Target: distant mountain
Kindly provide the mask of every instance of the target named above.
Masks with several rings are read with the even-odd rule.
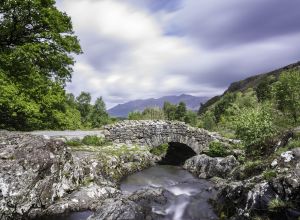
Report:
[[[120,104],[108,110],[108,112],[111,116],[118,117],[127,117],[129,112],[136,111],[143,111],[145,108],[150,107],[158,107],[162,108],[165,101],[167,101],[173,104],[177,104],[182,101],[186,103],[188,109],[196,111],[199,109],[200,103],[202,103],[206,102],[209,98],[210,97],[198,97],[190,95],[184,94],[177,96],[165,96],[157,99],[153,98],[140,100],[135,100],[122,104]]]

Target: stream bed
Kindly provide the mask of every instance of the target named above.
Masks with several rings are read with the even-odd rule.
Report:
[[[152,207],[152,211],[160,215],[160,220],[206,220],[217,219],[217,217],[208,201],[209,198],[213,198],[215,194],[212,183],[203,179],[199,179],[180,167],[167,165],[158,165],[136,173],[125,178],[121,183],[121,190],[125,193],[131,193],[142,188],[153,187],[161,187],[167,190],[166,196],[168,201],[165,206],[157,205]]]
[[[120,185],[121,190],[125,194],[129,194],[141,189],[151,187],[161,187],[167,191],[163,194],[167,199],[166,205],[156,204],[152,205],[152,211],[159,216],[156,220],[211,220],[218,219],[207,199],[214,198],[215,194],[212,183],[209,182],[209,181],[197,178],[187,171],[178,166],[164,165],[158,165],[133,174],[123,179]],[[41,220],[86,220],[93,212],[80,212],[78,213],[73,213],[66,216],[52,218],[38,219]]]

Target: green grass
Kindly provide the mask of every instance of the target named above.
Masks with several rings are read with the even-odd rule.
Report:
[[[78,146],[82,145],[81,141],[78,139],[74,139],[70,140],[67,140],[65,143],[69,146]]]
[[[268,210],[271,211],[275,211],[275,212],[280,210],[286,207],[288,205],[285,202],[280,199],[276,199],[278,198],[271,200],[268,205]]]

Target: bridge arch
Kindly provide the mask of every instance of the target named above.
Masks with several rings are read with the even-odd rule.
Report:
[[[200,154],[204,148],[208,147],[209,142],[221,138],[215,134],[207,131],[203,129],[197,128],[192,127],[182,122],[173,121],[155,120],[126,120],[115,124],[106,126],[104,128],[104,132],[105,138],[111,141],[115,142],[131,144],[137,144],[151,147],[155,147],[165,143],[180,143],[189,146],[196,154]]]

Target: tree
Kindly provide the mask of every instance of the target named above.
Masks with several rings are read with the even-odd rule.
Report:
[[[175,114],[175,119],[180,121],[184,121],[184,117],[185,117],[187,109],[186,111],[186,104],[184,102],[180,102],[177,107]]]
[[[262,80],[258,85],[255,90],[256,91],[256,95],[258,99],[259,102],[261,102],[272,99],[272,85],[276,80],[277,79],[273,76],[269,76]]]
[[[285,113],[293,118],[294,122],[297,123],[300,112],[300,70],[294,69],[293,70],[289,70],[282,73],[279,78],[278,82],[275,83],[274,90],[275,97],[278,109]]]
[[[190,111],[187,111],[184,118],[184,122],[189,124],[193,126],[196,126],[197,124],[197,113],[189,110]]]
[[[92,107],[90,103],[91,101],[91,97],[90,93],[86,92],[81,92],[79,96],[76,98],[77,106],[78,109],[81,115],[81,119],[82,123],[86,125],[88,122]]]
[[[168,121],[169,120],[175,120],[176,114],[176,107],[177,109],[176,105],[171,104],[171,103],[166,101],[165,103],[164,101],[163,110],[165,115]]]
[[[81,49],[77,37],[74,35],[70,18],[64,13],[57,10],[54,0],[2,0],[0,4],[0,79],[1,83],[0,104],[1,121],[0,128],[24,130],[40,129],[45,128],[55,129],[59,126],[67,126],[68,121],[66,117],[70,116],[66,102],[64,87],[66,82],[71,79],[72,66],[74,62],[72,55],[81,53]]]
[[[102,98],[102,97],[98,98],[97,98],[94,105],[93,105],[90,117],[91,124],[93,128],[97,128],[101,127],[101,126],[109,123],[109,116],[106,110],[106,106]]]

